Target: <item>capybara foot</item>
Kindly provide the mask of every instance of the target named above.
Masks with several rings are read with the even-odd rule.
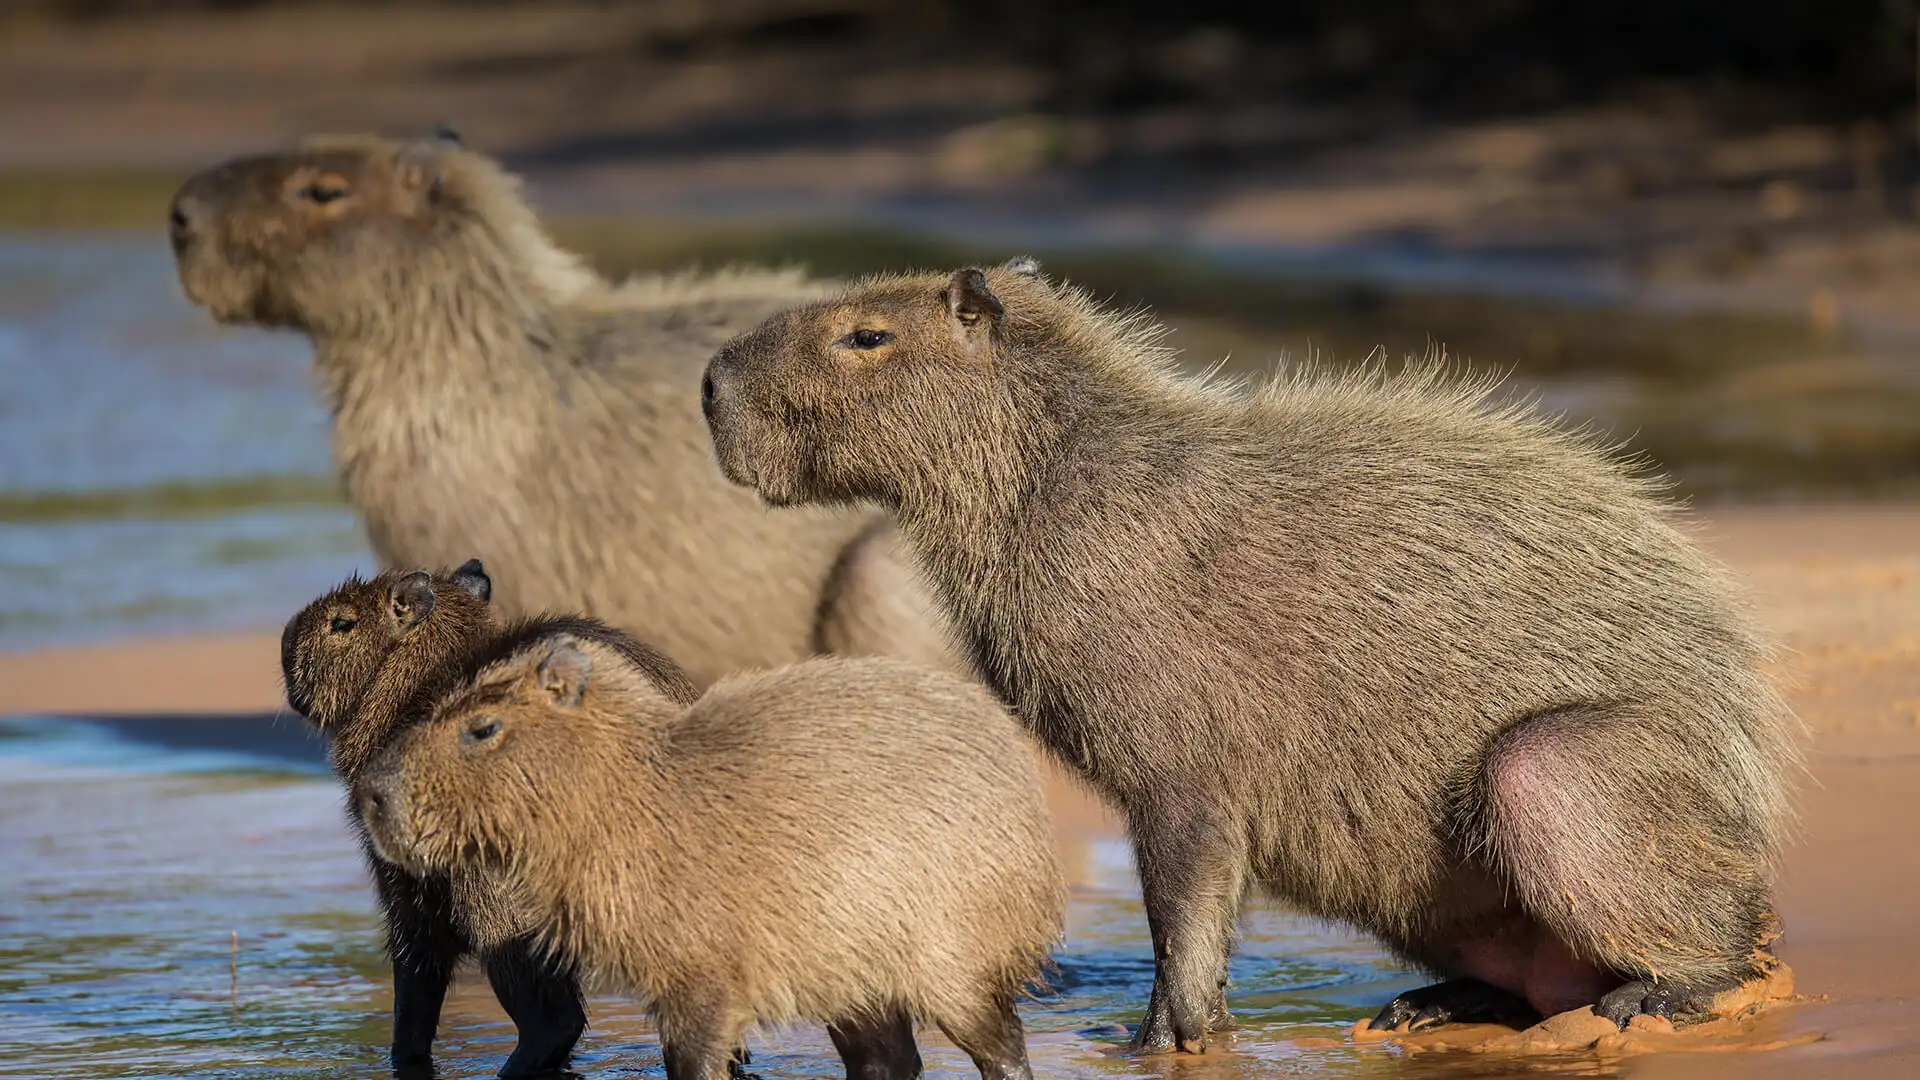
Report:
[[[1638,980],[1629,982],[1606,994],[1595,1007],[1597,1013],[1624,1028],[1634,1016],[1642,1014],[1666,1018],[1677,1022],[1704,1017],[1710,1013],[1712,1001],[1718,994],[1738,986],[1742,980],[1739,976],[1693,982]]]
[[[1221,986],[1210,1003],[1207,1012],[1207,1030],[1209,1034],[1216,1033],[1229,1032],[1235,1029],[1236,1024],[1227,1002],[1225,987]]]
[[[1539,1018],[1534,1010],[1518,997],[1477,979],[1464,978],[1450,980],[1405,992],[1388,1003],[1369,1023],[1374,1030],[1394,1030],[1405,1022],[1412,1031],[1453,1022],[1510,1022],[1530,1023]]]
[[[1206,1046],[1206,1036],[1212,1016],[1212,1006],[1217,1004],[1224,1013],[1224,997],[1203,1007],[1190,1010],[1190,1020],[1184,1024],[1177,1021],[1175,1009],[1170,1005],[1157,982],[1150,996],[1147,1012],[1131,1038],[1130,1049],[1137,1053],[1159,1053],[1177,1050],[1186,1053],[1204,1053]]]

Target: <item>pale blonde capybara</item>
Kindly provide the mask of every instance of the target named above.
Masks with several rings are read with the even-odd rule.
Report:
[[[722,1077],[730,1049],[748,1026],[826,1022],[851,1077],[912,1077],[920,1072],[913,1021],[934,1022],[991,1078],[1030,1077],[1014,998],[1034,977],[1063,930],[1065,893],[1034,753],[1019,727],[982,686],[898,660],[825,658],[720,681],[690,707],[670,701],[605,644],[558,633],[482,666],[471,685],[440,702],[428,722],[405,731],[361,780],[358,799],[382,854],[423,871],[481,864],[503,873],[549,948],[638,997],[658,1017],[669,1076],[681,1080]]]
[[[409,140],[338,136],[312,138],[287,151],[232,159],[188,179],[171,204],[171,239],[186,296],[224,322],[293,329],[312,339],[315,380],[332,416],[332,452],[347,495],[387,567],[446,566],[478,554],[500,579],[495,601],[508,616],[582,610],[628,630],[674,657],[700,686],[732,670],[773,666],[819,653],[896,656],[937,665],[956,665],[950,638],[921,587],[895,555],[896,536],[882,514],[828,510],[774,518],[716,472],[697,404],[702,366],[719,343],[779,308],[821,294],[826,287],[795,272],[741,271],[640,278],[613,285],[551,239],[509,175],[494,161],[441,136]]]
[[[1683,532],[1674,509],[1606,449],[1523,406],[1490,407],[1490,386],[1417,361],[1402,373],[1289,373],[1259,387],[1179,374],[1145,318],[1117,314],[1020,259],[1001,268],[879,278],[775,316],[716,353],[702,395],[722,467],[773,505],[868,504],[891,511],[984,676],[1044,743],[1125,811],[1154,937],[1157,976],[1136,1046],[1198,1050],[1224,1019],[1225,968],[1241,903],[1256,887],[1309,912],[1358,925],[1445,981],[1387,1004],[1375,1024],[1428,1023],[1516,1007],[1548,1013],[1594,1004],[1609,1019],[1704,1010],[1713,992],[1751,971],[1750,953],[1771,908],[1771,864],[1787,830],[1802,731],[1765,673],[1770,650],[1727,574]]]

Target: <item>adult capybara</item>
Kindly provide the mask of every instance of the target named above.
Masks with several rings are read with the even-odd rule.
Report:
[[[1149,321],[1113,313],[1020,260],[998,269],[881,278],[773,317],[717,353],[702,390],[720,463],[770,504],[878,504],[892,511],[982,672],[1040,738],[1126,812],[1153,932],[1157,977],[1137,1046],[1197,1049],[1225,1016],[1223,988],[1238,908],[1253,885],[1308,912],[1357,924],[1447,982],[1397,998],[1375,1022],[1456,1018],[1520,999],[1543,1013],[1595,1003],[1606,1017],[1688,1012],[1743,973],[1770,900],[1770,862],[1787,826],[1800,729],[1762,670],[1770,646],[1748,620],[1729,577],[1679,529],[1673,510],[1602,447],[1521,407],[1489,407],[1489,383],[1456,380],[1435,364],[1353,374],[1293,373],[1258,388],[1177,374]]]
[[[1022,731],[983,686],[895,660],[826,658],[720,681],[690,708],[662,694],[615,648],[561,631],[499,649],[468,686],[441,700],[428,721],[407,728],[358,782],[356,793],[381,854],[423,872],[481,866],[502,873],[554,952],[635,995],[658,1016],[669,1078],[716,1078],[745,1027],[824,1021],[852,1078],[910,1078],[921,1073],[913,1021],[935,1022],[991,1079],[1031,1077],[1014,1000],[1061,934],[1065,896],[1035,758]]]
[[[444,134],[410,141],[345,136],[309,139],[291,151],[230,160],[189,178],[171,205],[172,241],[185,294],[222,321],[294,329],[311,337],[316,380],[332,416],[335,465],[381,559],[390,567],[449,565],[477,553],[500,579],[496,601],[509,616],[568,609],[591,612],[664,649],[702,686],[732,669],[773,666],[820,652],[893,655],[935,664],[954,663],[948,638],[922,589],[893,554],[895,535],[881,514],[825,511],[773,518],[715,471],[696,402],[701,369],[715,346],[777,308],[820,294],[822,286],[796,273],[747,271],[642,278],[613,286],[553,242],[503,169]]]

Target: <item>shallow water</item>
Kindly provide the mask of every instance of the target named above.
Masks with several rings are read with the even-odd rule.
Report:
[[[154,719],[103,722],[22,718],[0,721],[0,848],[9,854],[0,885],[0,1073],[63,1080],[121,1077],[299,1078],[382,1074],[391,1000],[371,894],[319,749],[289,718],[260,717],[177,725]],[[1300,918],[1258,909],[1247,918],[1231,997],[1241,1026],[1230,1056],[1235,1076],[1348,1075],[1382,1069],[1413,1076],[1390,1052],[1346,1046],[1301,1046],[1300,1037],[1331,1038],[1409,981],[1371,945]],[[1116,838],[1068,840],[1075,883],[1056,991],[1023,1007],[1038,1076],[1090,1076],[1160,1071],[1173,1066],[1128,1060],[1118,1052],[1123,1024],[1134,1022],[1151,980],[1150,949],[1128,853]],[[514,1033],[477,975],[468,974],[447,1004],[438,1058],[442,1077],[490,1077],[512,1048]],[[648,1022],[626,1001],[598,996],[575,1067],[589,1077],[662,1076],[658,1043]],[[765,1032],[751,1040],[755,1072],[767,1077],[835,1077],[838,1065],[822,1031]],[[963,1055],[930,1033],[923,1048],[932,1073],[970,1074]]]

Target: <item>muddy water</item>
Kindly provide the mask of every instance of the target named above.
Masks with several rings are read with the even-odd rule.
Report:
[[[56,1080],[115,1077],[297,1078],[375,1075],[382,1071],[391,1003],[371,895],[319,750],[288,718],[258,717],[169,727],[147,719],[117,723],[20,718],[0,722],[0,849],[8,853],[0,885],[0,1073]],[[1256,909],[1245,923],[1245,944],[1234,968],[1234,1076],[1411,1074],[1385,1050],[1298,1042],[1332,1037],[1407,982],[1372,945],[1297,917]],[[1150,950],[1127,850],[1112,836],[1068,830],[1066,855],[1075,877],[1067,940],[1054,990],[1024,1007],[1037,1073],[1044,1076],[1140,1075],[1117,1051],[1151,984]],[[478,976],[468,972],[446,1008],[439,1066],[442,1077],[489,1077],[511,1050],[514,1033]],[[589,1077],[661,1075],[660,1051],[651,1026],[630,1003],[601,996],[590,1005],[592,1025],[576,1064]],[[838,1066],[821,1030],[764,1033],[752,1041],[756,1072],[766,1077],[833,1077]],[[934,1074],[963,1075],[971,1071],[958,1051],[929,1033],[926,1057]]]

